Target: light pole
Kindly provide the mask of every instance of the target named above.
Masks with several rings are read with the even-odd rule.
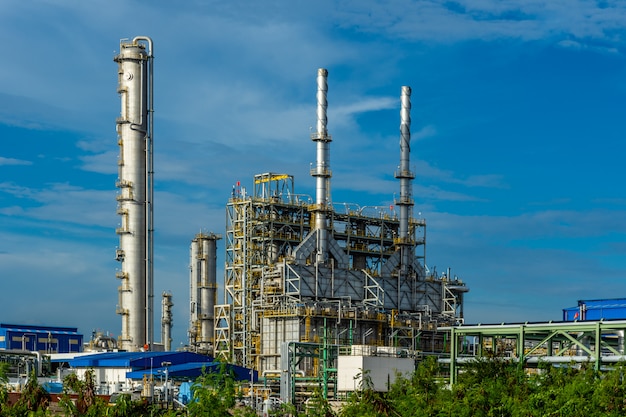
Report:
[[[250,395],[251,407],[253,407],[256,411],[256,405],[254,393],[253,374],[253,370],[251,367],[250,372]]]
[[[169,404],[169,399],[168,390],[169,392],[168,385],[168,375],[169,373],[168,368],[172,363],[168,361],[166,361],[161,363],[161,367],[165,367],[165,385],[164,383],[165,398],[166,406],[170,405]]]

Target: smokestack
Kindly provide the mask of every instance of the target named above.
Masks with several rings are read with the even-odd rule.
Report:
[[[312,140],[317,143],[317,156],[316,167],[311,170],[311,175],[316,178],[316,194],[315,227],[318,233],[316,263],[322,263],[326,260],[328,249],[327,226],[327,214],[330,202],[330,179],[331,175],[330,164],[329,144],[332,140],[327,131],[327,95],[328,89],[327,80],[328,72],[326,69],[318,68],[317,85],[317,132],[312,135]]]
[[[411,92],[411,88],[404,85],[401,89],[401,111],[400,116],[401,120],[400,129],[400,162],[399,169],[395,176],[400,180],[400,198],[395,204],[399,206],[400,214],[398,236],[398,242],[401,246],[402,254],[401,263],[401,267],[404,273],[409,263],[411,254],[409,249],[412,244],[412,240],[409,234],[409,220],[411,216],[411,209],[414,203],[411,197],[412,193],[412,180],[416,177],[410,170],[410,130],[411,120],[410,116],[411,104],[410,100]]]
[[[136,351],[152,345],[154,336],[153,299],[153,170],[152,158],[153,80],[153,55],[152,40],[147,37],[137,37],[130,41],[120,41],[120,53],[113,60],[118,63],[118,92],[121,98],[121,113],[116,122],[120,155],[118,160],[119,176],[116,186],[120,189],[117,195],[118,206],[117,213],[120,217],[120,227],[115,231],[119,236],[119,247],[116,253],[116,259],[121,262],[121,268],[116,275],[121,281],[117,311],[122,317],[122,326],[120,340],[122,349]]]
[[[173,322],[172,318],[172,306],[173,308],[172,294],[168,292],[162,292],[162,307],[161,330],[161,342],[163,345],[165,351],[171,351],[171,330]]]

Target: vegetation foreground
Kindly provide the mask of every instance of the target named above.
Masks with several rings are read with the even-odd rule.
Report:
[[[544,417],[561,416],[626,416],[626,394],[625,367],[621,364],[608,371],[597,372],[591,366],[545,367],[529,375],[515,364],[499,360],[479,360],[467,366],[458,378],[458,383],[451,388],[442,383],[439,374],[440,369],[435,358],[423,361],[412,375],[400,376],[386,394],[372,391],[367,371],[363,373],[362,386],[336,410],[317,392],[302,411],[286,405],[270,414],[276,416],[318,417],[439,416],[540,416]],[[57,410],[50,409],[50,397],[36,381],[34,377],[30,378],[17,402],[10,404],[6,387],[6,368],[0,364],[0,416],[9,417],[69,416],[73,417],[194,416],[256,416],[256,411],[240,405],[239,384],[226,372],[204,374],[197,379],[192,401],[187,410],[168,410],[123,396],[113,406],[96,397],[92,373],[83,381],[72,375],[64,380],[64,394]],[[76,394],[72,401],[69,396],[70,392]]]

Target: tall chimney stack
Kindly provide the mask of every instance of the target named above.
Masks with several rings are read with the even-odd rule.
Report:
[[[311,175],[316,178],[315,228],[318,234],[316,250],[316,262],[321,263],[325,262],[328,256],[328,252],[327,213],[329,209],[330,201],[330,180],[331,176],[330,163],[329,144],[332,140],[327,130],[327,94],[328,90],[327,79],[328,73],[327,69],[319,68],[317,78],[317,132],[312,135],[312,139],[317,145],[317,157],[316,166],[311,171]]]
[[[399,206],[400,212],[400,220],[398,234],[398,243],[400,244],[402,253],[401,262],[401,266],[402,272],[406,272],[412,252],[410,249],[413,243],[409,231],[409,220],[411,216],[412,207],[414,203],[412,199],[412,180],[416,177],[410,170],[410,134],[411,119],[410,115],[411,105],[410,99],[411,93],[411,88],[404,85],[401,89],[401,111],[400,116],[401,120],[400,129],[400,163],[398,171],[394,176],[400,180],[400,199],[395,203]]]

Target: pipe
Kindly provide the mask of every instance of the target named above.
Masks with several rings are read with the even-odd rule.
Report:
[[[144,41],[148,43],[148,62],[148,101],[147,99],[148,130],[146,134],[146,200],[145,204],[146,214],[146,287],[146,334],[147,338],[146,343],[148,346],[152,346],[154,339],[154,245],[153,237],[154,233],[154,210],[153,206],[154,196],[154,172],[153,157],[154,153],[153,144],[154,98],[153,77],[153,42],[151,38],[146,36],[138,36],[133,39],[134,43]]]

